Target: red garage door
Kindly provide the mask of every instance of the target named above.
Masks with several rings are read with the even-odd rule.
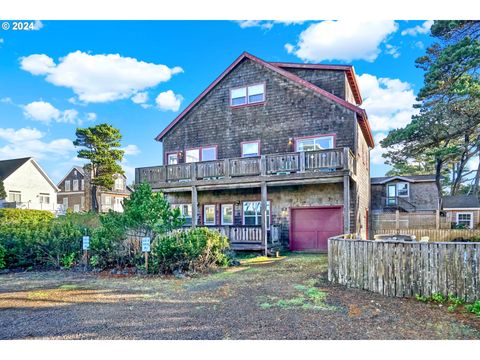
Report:
[[[329,237],[341,234],[343,233],[343,218],[342,207],[327,207],[321,208],[318,207],[314,208],[303,208],[291,209],[291,218],[290,249],[296,251],[327,251],[328,245],[327,241]]]

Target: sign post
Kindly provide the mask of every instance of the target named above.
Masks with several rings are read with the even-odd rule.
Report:
[[[148,272],[148,253],[150,252],[151,248],[151,246],[150,237],[143,237],[142,240],[142,252],[144,252],[145,260],[145,267],[147,274]]]
[[[85,264],[88,265],[88,253],[90,246],[90,237],[88,236],[83,236],[82,241],[83,256],[84,258]]]

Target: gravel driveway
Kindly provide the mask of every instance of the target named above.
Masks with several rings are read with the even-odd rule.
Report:
[[[326,280],[326,255],[293,254],[281,259],[267,260],[260,258],[213,274],[184,279],[153,277],[118,277],[68,272],[45,272],[13,273],[0,275],[0,339],[227,339],[480,339],[480,319],[471,314],[449,313],[445,308],[408,299],[387,298],[377,294],[328,284]]]

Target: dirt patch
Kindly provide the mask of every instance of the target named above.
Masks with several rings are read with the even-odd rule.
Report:
[[[291,254],[284,258],[243,259],[240,266],[209,274],[181,279],[144,276],[113,277],[67,272],[21,273],[0,275],[0,339],[51,339],[480,339],[480,319],[471,314],[451,313],[444,308],[410,299],[387,298],[377,294],[330,284],[326,280],[327,256],[314,254]]]

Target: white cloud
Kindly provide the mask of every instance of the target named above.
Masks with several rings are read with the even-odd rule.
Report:
[[[48,102],[42,101],[35,101],[23,106],[25,116],[30,119],[41,122],[48,125],[52,122],[74,124],[81,125],[84,120],[80,115],[78,111],[74,109],[67,109],[63,111],[56,108]],[[89,121],[93,121],[97,118],[95,113],[87,113],[85,116],[85,120]]]
[[[13,104],[13,100],[9,97],[4,97],[0,99],[1,104],[2,103],[9,104]]]
[[[147,102],[148,100],[148,93],[146,92],[140,92],[132,96],[131,100],[136,104],[143,104]]]
[[[415,43],[415,47],[419,48],[420,49],[424,49],[424,43],[422,41],[418,41]]]
[[[124,150],[124,154],[128,156],[129,155],[137,155],[141,152],[137,145],[131,144],[128,145],[121,150]]]
[[[175,74],[183,72],[183,68],[177,67],[170,68],[165,65],[144,62],[130,57],[123,57],[118,54],[106,54],[92,55],[79,51],[71,53],[60,59],[58,64],[45,54],[35,54],[21,58],[21,68],[35,75],[45,75],[46,81],[58,86],[71,88],[81,101],[86,103],[93,102],[108,102],[131,97],[141,91],[167,81]]]
[[[380,146],[380,141],[384,139],[387,135],[388,134],[383,133],[379,132],[381,133],[376,133],[374,136],[374,141],[376,145],[374,149],[372,149],[370,153],[370,157],[371,161],[373,164],[382,165],[384,164],[385,160],[382,156],[385,152],[386,153],[387,149]]]
[[[34,23],[34,25],[33,30],[37,30],[37,31],[43,28],[44,26],[44,25],[40,20],[36,20]]]
[[[399,47],[391,45],[392,44],[386,44],[386,52],[394,58],[398,58],[400,56]]]
[[[287,20],[276,20],[272,21],[262,20],[239,20],[241,21],[236,21],[239,25],[242,28],[259,27],[263,29],[269,30],[270,29],[276,24],[282,24],[286,26],[300,24],[301,24],[305,21]]]
[[[411,116],[418,113],[418,109],[412,109],[413,104],[416,103],[414,92],[409,83],[397,79],[383,78],[379,78],[370,74],[363,74],[357,77],[364,101],[362,106],[366,109],[369,119],[373,131],[387,131],[392,129],[404,127],[411,121]]]
[[[284,46],[284,47],[289,54],[293,52],[295,47],[293,47],[295,46],[289,43],[286,43]]]
[[[408,28],[402,31],[401,34],[403,36],[409,35],[410,36],[416,36],[419,34],[426,34],[430,32],[430,29],[433,24],[433,21],[429,20],[427,21],[426,21],[421,25],[416,26],[411,28]]]
[[[389,35],[397,31],[399,25],[394,21],[362,21],[340,20],[338,21],[324,21],[310,25],[308,28],[301,33],[297,44],[293,49],[289,43],[286,46],[287,51],[293,52],[296,56],[305,61],[318,62],[326,60],[339,60],[349,62],[355,60],[359,60],[374,61],[381,52],[380,47],[381,43],[385,41]]]
[[[60,119],[61,113],[60,111],[48,102],[40,101],[34,101],[24,106],[24,114],[25,116],[34,120],[42,122],[47,124],[51,122],[52,120],[56,120]]]
[[[164,111],[173,111],[175,112],[179,110],[182,100],[183,102],[183,98],[181,95],[175,94],[172,90],[168,90],[166,91],[161,93],[157,96],[156,101],[158,108]]]
[[[17,158],[22,157],[33,156],[40,159],[45,158],[54,160],[60,158],[66,158],[71,157],[72,152],[75,151],[72,140],[64,138],[57,139],[50,141],[44,141],[43,139],[45,135],[35,128],[21,128],[17,130],[10,128],[0,128],[0,140],[4,145],[0,145],[0,159]]]

